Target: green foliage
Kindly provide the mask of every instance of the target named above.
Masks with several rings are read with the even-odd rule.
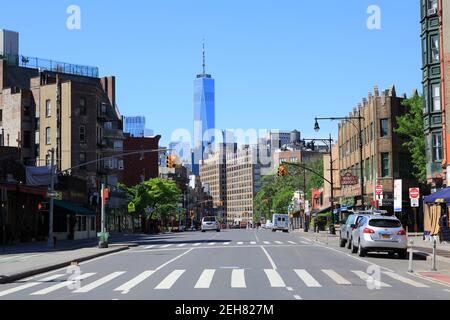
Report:
[[[404,115],[397,118],[398,127],[394,129],[395,132],[407,138],[407,141],[402,145],[407,148],[411,155],[411,159],[414,170],[413,175],[422,183],[426,183],[426,143],[423,130],[423,98],[416,93],[414,96],[403,101],[403,105],[408,108],[408,112]]]
[[[261,188],[254,198],[254,218],[256,222],[261,218],[272,219],[272,213],[287,213],[288,206],[293,196],[295,191],[302,190],[306,187],[304,185],[306,182],[307,197],[311,200],[311,188],[315,189],[323,187],[324,183],[323,179],[311,172],[306,171],[306,176],[304,170],[298,167],[286,165],[287,170],[289,174],[284,177],[279,177],[275,175],[265,176],[261,178]],[[323,161],[321,160],[307,165],[307,167],[323,176]]]
[[[173,181],[161,179],[158,178],[143,182],[133,187],[129,188],[124,185],[120,185],[120,188],[126,191],[129,196],[136,207],[136,213],[145,215],[148,220],[153,219],[165,219],[170,213],[174,213],[180,200],[182,195],[180,190]],[[152,213],[148,214],[145,211],[148,207],[153,209]]]

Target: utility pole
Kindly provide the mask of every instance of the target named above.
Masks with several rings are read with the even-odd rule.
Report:
[[[49,223],[48,242],[48,246],[49,248],[53,248],[55,246],[55,242],[53,238],[54,237],[53,232],[53,225],[54,203],[54,182],[55,168],[54,164],[55,160],[54,156],[55,150],[53,147],[50,151],[51,155],[51,178],[50,185],[49,214]]]
[[[360,159],[360,172],[361,178],[360,176],[361,190],[361,205],[364,206],[364,200],[365,196],[364,191],[364,180],[363,154],[363,150],[362,131],[362,120],[364,120],[364,119],[361,115],[361,108],[358,108],[358,112],[359,130],[359,139]]]
[[[331,187],[330,191],[331,195],[330,203],[331,207],[331,217],[332,223],[330,233],[334,235],[335,234],[336,234],[335,228],[334,211],[334,180],[333,175],[334,171],[333,166],[332,149],[332,145],[333,141],[330,133],[329,142],[329,147],[330,167],[330,177]]]
[[[105,185],[103,182],[101,185],[101,230],[99,246],[101,248],[108,248],[107,236],[105,228]]]

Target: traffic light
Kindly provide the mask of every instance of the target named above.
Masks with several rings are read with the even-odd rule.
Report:
[[[109,190],[110,189],[106,188],[103,191],[103,199],[105,204],[107,204],[109,200]]]
[[[170,155],[168,156],[167,157],[167,168],[174,168],[175,166],[175,156],[171,155]]]
[[[306,145],[306,148],[311,150],[314,151],[315,151],[315,143],[316,142],[312,141]]]
[[[278,176],[280,177],[284,177],[288,175],[286,168],[284,166],[280,166],[278,169]]]
[[[47,202],[39,202],[37,206],[37,209],[40,211],[49,211],[49,203]]]

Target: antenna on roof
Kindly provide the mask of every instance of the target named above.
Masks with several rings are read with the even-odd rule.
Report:
[[[203,39],[202,43],[203,51],[202,49],[203,57],[203,75],[207,74],[206,73],[206,69],[205,71],[206,66],[205,57],[205,39]]]

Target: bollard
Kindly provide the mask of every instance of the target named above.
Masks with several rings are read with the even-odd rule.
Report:
[[[409,264],[408,271],[409,273],[413,273],[413,247],[414,241],[412,238],[409,242],[410,249],[409,256]]]
[[[430,270],[434,271],[437,271],[436,264],[436,251],[437,243],[437,239],[435,236],[433,239],[433,252],[432,265],[432,269]]]

